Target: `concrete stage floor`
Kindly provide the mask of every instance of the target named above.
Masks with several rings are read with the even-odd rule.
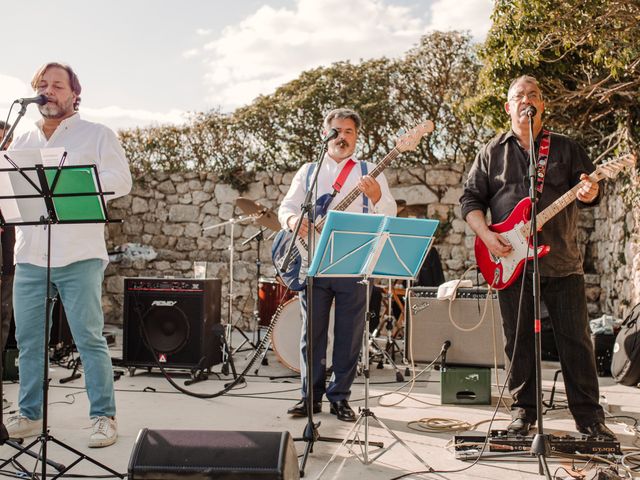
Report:
[[[125,368],[114,368],[125,373],[115,382],[118,413],[119,438],[115,446],[99,449],[88,449],[86,443],[89,433],[88,405],[83,378],[62,384],[59,380],[71,374],[64,366],[52,365],[49,395],[49,423],[51,436],[125,475],[137,433],[143,428],[154,429],[288,431],[295,437],[301,436],[307,420],[289,418],[285,410],[298,400],[300,383],[296,374],[278,362],[273,352],[268,352],[268,365],[260,367],[257,377],[251,370],[244,386],[214,399],[200,399],[178,393],[157,370],[137,369],[132,377]],[[539,477],[537,461],[530,456],[483,460],[472,466],[472,461],[457,460],[450,445],[454,431],[427,432],[411,429],[409,422],[431,419],[448,419],[478,425],[477,432],[486,432],[495,407],[487,405],[440,405],[440,372],[434,371],[421,374],[413,385],[397,382],[394,371],[388,365],[378,370],[375,363],[371,367],[370,408],[377,416],[433,469],[442,473],[412,474],[404,478],[423,479],[529,479]],[[364,465],[343,447],[321,478],[391,479],[413,471],[423,471],[427,468],[401,445],[397,444],[371,464]],[[640,419],[640,389],[617,385],[611,378],[600,378],[601,392],[607,399],[610,415],[625,415]],[[567,409],[548,411],[544,418],[546,434],[579,436]],[[315,416],[321,436],[344,438],[353,426],[329,414],[329,405],[325,401],[322,413]],[[306,464],[305,478],[316,478],[340,444],[317,442]],[[186,387],[196,393],[217,393],[232,378],[211,374],[208,380]],[[607,423],[617,435],[625,451],[633,449],[638,437],[619,420],[610,419]],[[569,478],[572,460],[549,457],[550,472],[558,478]],[[48,458],[68,465],[76,456],[49,441]],[[557,363],[544,361],[544,397],[549,400]],[[68,472],[85,477],[107,473],[85,460]],[[371,420],[368,438],[389,445],[393,440],[391,435]],[[358,375],[350,401],[354,409],[364,405],[364,378]],[[13,413],[17,405],[18,384],[4,382],[5,397],[14,404],[4,412],[5,417]],[[573,464],[576,469],[586,467],[583,478],[593,478],[605,465],[579,460]],[[491,429],[505,428],[509,419],[506,407],[500,406]],[[238,352],[233,357],[239,372],[247,362],[248,352]],[[560,382],[555,393],[554,404],[561,406],[565,403],[564,388]],[[182,387],[189,376],[185,371],[173,370],[172,376]],[[17,451],[11,446],[3,445],[0,449],[0,458],[7,459]],[[112,351],[113,358],[121,358],[121,335],[118,331],[117,339]],[[496,405],[499,392],[492,369],[492,403]],[[0,473],[6,476],[17,470],[9,464]],[[23,456],[20,463],[33,469],[33,461]],[[295,442],[299,456],[304,450],[305,443]],[[499,370],[499,382],[503,381],[505,371]],[[212,370],[220,372],[220,364]]]

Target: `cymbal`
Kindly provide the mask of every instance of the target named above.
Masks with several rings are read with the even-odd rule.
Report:
[[[240,196],[236,201],[236,205],[246,214],[251,215],[255,215],[255,222],[265,227],[275,231],[281,230],[281,226],[275,213],[271,210],[257,202]]]

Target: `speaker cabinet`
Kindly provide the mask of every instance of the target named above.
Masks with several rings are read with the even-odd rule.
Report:
[[[128,480],[161,480],[186,478],[190,480],[213,479],[238,480],[242,479],[265,480],[292,480],[300,478],[296,452],[292,438],[288,432],[221,431],[177,430],[155,430],[143,429],[139,433],[134,445],[128,467]]]
[[[222,347],[221,336],[223,329],[220,324],[221,312],[221,281],[217,279],[169,279],[147,278],[124,278],[123,350],[123,365],[127,367],[156,367],[156,360],[166,368],[204,369],[222,362]]]
[[[405,351],[407,358],[416,362],[430,363],[439,356],[445,342],[451,342],[446,354],[446,363],[450,365],[465,365],[493,367],[496,358],[498,367],[505,367],[504,340],[499,304],[497,294],[493,292],[485,311],[487,288],[458,288],[456,299],[451,302],[447,299],[441,300],[437,299],[437,287],[418,287],[410,289],[408,301],[409,315],[405,338]]]

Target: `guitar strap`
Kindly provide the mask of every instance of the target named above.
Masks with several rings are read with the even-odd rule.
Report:
[[[363,213],[368,213],[369,207],[369,200],[367,196],[363,193],[362,195],[363,199]],[[362,176],[364,176],[368,174],[368,167],[366,162],[364,161],[360,161],[361,170]]]
[[[536,189],[539,195],[543,194],[542,193],[548,160],[550,145],[550,133],[547,129],[543,129],[541,141],[539,149],[537,167],[536,165],[537,173],[537,184]]]
[[[341,189],[350,172],[356,164],[352,159],[349,159],[334,182],[332,186],[334,190],[331,196],[334,197]],[[307,171],[306,180],[306,187],[305,191],[309,191],[312,176],[317,164],[315,162],[310,164],[310,166]],[[368,174],[368,167],[365,161],[359,161],[363,177]],[[363,213],[368,213],[368,198],[363,192]]]

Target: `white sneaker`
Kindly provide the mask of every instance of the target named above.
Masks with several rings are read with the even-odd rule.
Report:
[[[109,446],[115,443],[117,438],[117,424],[116,419],[104,416],[92,417],[92,432],[88,443],[88,447],[93,448],[97,448]]]
[[[19,414],[8,418],[5,425],[10,438],[25,438],[38,435],[42,430],[42,419],[32,420],[23,415]]]

